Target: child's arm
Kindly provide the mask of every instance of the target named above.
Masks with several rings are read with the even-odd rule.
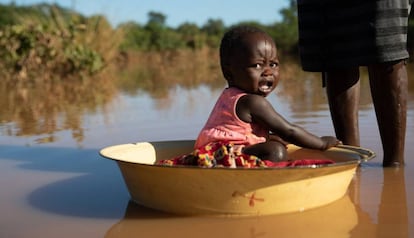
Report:
[[[269,102],[264,97],[257,95],[246,95],[240,98],[236,106],[236,112],[240,119],[249,123],[253,122],[261,124],[280,137],[284,140],[302,147],[323,150],[325,150],[340,143],[341,142],[334,137],[330,136],[319,137],[307,131],[298,125],[292,124],[286,120],[279,114],[275,110]]]

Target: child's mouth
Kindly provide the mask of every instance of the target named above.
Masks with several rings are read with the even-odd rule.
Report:
[[[272,89],[272,85],[274,84],[270,81],[266,81],[268,80],[261,82],[259,85],[259,91],[260,91],[266,94],[270,92]]]

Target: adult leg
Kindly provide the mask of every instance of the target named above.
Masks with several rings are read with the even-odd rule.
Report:
[[[336,137],[344,143],[344,144],[358,146],[360,146],[358,113],[359,109],[360,90],[359,75],[359,67],[354,67],[345,70],[331,71],[325,73],[326,84],[326,88],[329,104],[332,121],[335,129]]]
[[[376,113],[377,120],[383,148],[384,155],[383,160],[383,166],[398,166],[404,164],[404,153],[406,126],[406,118],[408,86],[408,81],[405,61],[398,61],[398,62],[378,64],[372,65],[368,67],[369,72],[371,92]]]

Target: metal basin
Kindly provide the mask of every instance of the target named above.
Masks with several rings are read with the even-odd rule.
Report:
[[[322,206],[330,203],[343,197],[347,192],[348,187],[359,164],[375,157],[375,153],[367,149],[358,147],[344,146],[335,147],[325,151],[320,151],[305,149],[292,145],[288,145],[289,156],[294,159],[331,159],[337,163],[327,165],[280,168],[203,168],[187,166],[178,166],[170,167],[154,165],[157,160],[166,159],[191,152],[194,141],[172,141],[144,142],[116,145],[105,148],[100,151],[101,156],[116,161],[120,169],[130,194],[133,201],[144,206],[166,212],[189,215],[249,216],[277,214],[302,211]]]

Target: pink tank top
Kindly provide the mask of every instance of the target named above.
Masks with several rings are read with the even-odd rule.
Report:
[[[247,94],[235,87],[231,87],[225,89],[220,96],[213,109],[205,125],[199,134],[194,147],[198,148],[211,142],[222,141],[227,141],[237,145],[250,145],[265,142],[268,135],[268,131],[257,124],[253,123],[247,123],[238,118],[236,111],[236,106],[237,102],[241,96],[245,95]]]

